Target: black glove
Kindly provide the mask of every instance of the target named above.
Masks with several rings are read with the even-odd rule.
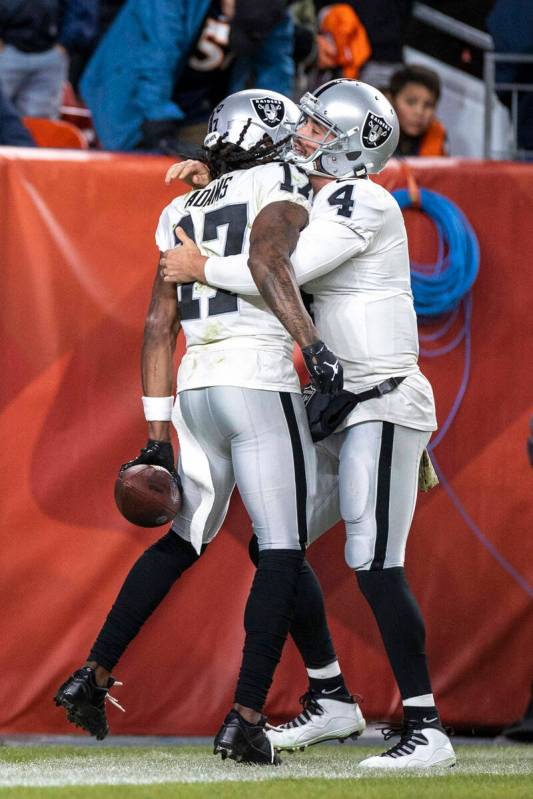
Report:
[[[120,468],[120,472],[137,465],[144,464],[162,466],[173,476],[177,483],[179,483],[178,475],[176,470],[173,449],[171,442],[167,441],[160,441],[149,439],[147,443],[146,447],[142,448],[139,456],[123,464]]]
[[[313,385],[306,385],[302,392],[312,438],[313,442],[318,442],[332,434],[359,402],[357,395],[343,389],[333,396],[319,392]]]
[[[343,388],[343,369],[338,359],[326,345],[323,341],[319,340],[317,342],[302,349],[305,364],[311,377],[312,382],[321,393],[328,394],[336,394]]]

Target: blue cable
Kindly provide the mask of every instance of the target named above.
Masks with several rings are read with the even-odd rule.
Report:
[[[447,334],[452,329],[462,306],[464,323],[450,341],[439,347],[421,349],[421,354],[427,357],[437,357],[450,352],[465,340],[465,355],[463,373],[459,388],[446,420],[428,448],[433,450],[443,439],[450,427],[460,407],[469,382],[471,365],[471,335],[472,297],[470,291],[479,271],[480,250],[477,238],[470,224],[461,210],[449,199],[433,191],[421,189],[419,208],[432,219],[436,226],[438,239],[436,261],[432,264],[411,263],[411,272],[415,309],[423,324],[424,319],[430,321],[436,316],[448,315],[437,330],[420,336],[421,343],[436,342]],[[409,193],[405,188],[392,192],[401,209],[415,207]]]
[[[452,311],[469,291],[476,279],[479,269],[479,246],[477,238],[470,224],[460,209],[449,199],[435,192],[425,189],[420,189],[420,210],[431,218],[437,227],[438,237],[438,256],[430,271],[427,265],[412,263],[411,268],[412,285],[416,314],[422,317],[433,317]],[[413,203],[406,188],[392,192],[401,209],[413,207]]]
[[[449,429],[459,409],[467,389],[470,376],[471,362],[471,331],[472,299],[470,294],[464,299],[464,322],[461,330],[457,336],[449,343],[449,350],[445,347],[432,351],[431,355],[435,357],[453,349],[464,337],[465,343],[465,353],[463,373],[460,385],[447,417],[444,423],[432,439],[428,449],[432,452],[435,447],[442,441]]]
[[[446,435],[461,405],[469,382],[471,367],[471,344],[472,298],[471,289],[479,270],[479,246],[474,231],[460,209],[448,199],[434,192],[422,189],[420,208],[435,222],[438,238],[436,263],[430,264],[411,263],[411,271],[413,292],[416,312],[424,323],[424,317],[429,321],[435,316],[448,315],[435,331],[420,334],[421,343],[437,342],[452,330],[462,308],[463,321],[457,333],[444,345],[420,350],[425,357],[437,357],[451,352],[464,340],[464,363],[461,381],[447,418],[428,447],[440,481],[445,490],[470,531],[503,569],[529,596],[533,596],[533,588],[518,570],[503,556],[470,516],[448,480],[436,458],[434,451]],[[413,206],[407,190],[398,190],[392,193],[402,209]]]

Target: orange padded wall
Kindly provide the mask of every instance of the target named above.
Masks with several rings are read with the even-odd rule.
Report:
[[[153,235],[161,208],[184,187],[163,185],[167,159],[5,149],[0,157],[0,245],[2,313],[1,427],[2,483],[0,732],[68,732],[63,713],[51,705],[55,688],[84,658],[129,568],[147,545],[165,532],[136,529],[120,518],[112,497],[116,469],[145,443],[145,430],[140,401],[139,356],[143,323],[157,258]],[[532,679],[533,475],[524,450],[533,398],[532,249],[533,165],[426,160],[410,163],[420,185],[447,195],[463,208],[479,236],[482,268],[473,292],[472,369],[466,394],[451,428],[435,452],[447,484],[421,497],[408,548],[407,569],[428,623],[428,650],[435,689],[445,721],[457,725],[500,725],[518,718],[527,700]],[[246,554],[251,525],[235,495],[224,529],[201,561],[174,588],[134,642],[115,671],[126,685],[116,692],[128,713],[109,710],[114,733],[213,734],[232,700],[243,640],[242,613],[253,571]],[[372,618],[343,559],[343,532],[338,527],[310,549],[310,559],[322,580],[336,644],[351,690],[364,696],[363,710],[370,719],[386,717],[399,711],[399,698]],[[291,643],[287,646],[266,708],[276,719],[294,713],[307,679]],[[440,421],[445,420],[461,382],[465,354],[461,345],[448,355],[421,361],[434,385]],[[435,235],[428,222],[410,218],[412,254],[431,258]],[[379,179],[390,189],[404,184],[402,169],[393,163]]]

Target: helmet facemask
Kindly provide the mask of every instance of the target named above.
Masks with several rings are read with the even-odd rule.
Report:
[[[309,174],[330,177],[342,177],[334,171],[329,171],[331,167],[337,160],[337,154],[341,154],[346,158],[350,158],[350,152],[349,140],[352,134],[357,132],[357,126],[345,133],[339,130],[330,120],[326,120],[317,114],[312,114],[304,112],[296,124],[293,135],[293,147],[288,153],[286,158]],[[298,132],[308,119],[320,125],[324,132],[321,139],[303,135]],[[294,148],[294,139],[310,143],[315,147],[314,151],[307,155],[297,152]],[[367,172],[363,166],[356,174],[352,171],[345,177],[364,176]],[[357,153],[357,157],[361,154]]]
[[[302,97],[299,105],[302,115],[295,129],[295,139],[313,144],[313,151],[308,155],[299,153],[294,148],[289,158],[308,173],[338,179],[361,177],[381,170],[396,147],[399,131],[396,115],[388,100],[375,88],[357,81],[338,79],[325,84],[313,93],[309,92]],[[317,136],[306,136],[298,132],[307,118],[320,126],[324,134]]]

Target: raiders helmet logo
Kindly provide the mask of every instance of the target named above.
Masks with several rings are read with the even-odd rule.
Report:
[[[264,124],[271,128],[276,128],[283,120],[285,108],[283,102],[279,100],[271,98],[265,96],[265,97],[251,100],[252,104],[257,115]]]
[[[365,147],[369,149],[374,149],[384,144],[389,138],[392,133],[393,128],[384,118],[369,111],[368,110],[363,127],[362,134],[362,142]]]

